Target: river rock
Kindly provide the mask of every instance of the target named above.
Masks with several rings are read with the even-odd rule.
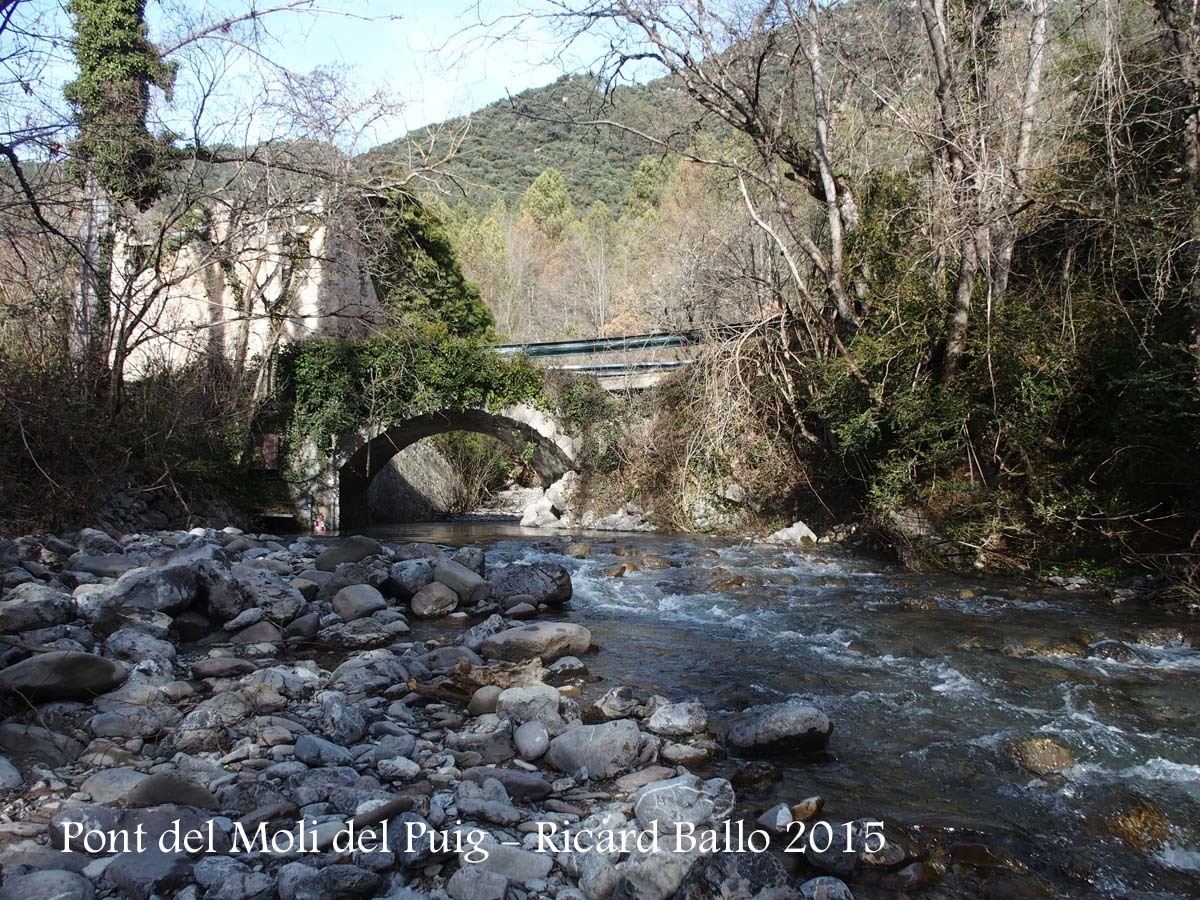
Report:
[[[658,708],[647,722],[647,729],[654,733],[665,736],[686,736],[704,732],[708,723],[707,712],[702,704],[693,701],[666,705]]]
[[[84,611],[90,618],[97,619],[107,612],[134,609],[155,610],[172,614],[183,610],[194,602],[206,598],[210,590],[221,583],[227,576],[222,557],[218,558],[213,548],[200,548],[195,552],[182,555],[168,554],[151,562],[150,566],[130,570],[95,597],[95,605]]]
[[[554,864],[551,854],[533,852],[499,843],[488,834],[480,843],[480,847],[487,852],[488,858],[477,865],[517,883],[523,883],[546,878]]]
[[[112,633],[104,642],[105,653],[109,656],[134,664],[146,659],[173,660],[177,654],[174,644],[165,640],[160,640],[142,632],[129,628]]]
[[[564,567],[555,563],[542,562],[529,564],[517,563],[495,569],[488,576],[492,596],[498,599],[519,595],[527,595],[533,598],[534,603],[560,604],[569,600],[572,595],[572,585],[570,575]]]
[[[491,586],[477,572],[457,561],[450,559],[438,562],[433,570],[435,580],[453,590],[462,606],[473,606],[485,601],[490,596]]]
[[[557,733],[564,727],[564,723],[558,712],[562,696],[556,688],[542,684],[513,687],[503,690],[497,700],[496,713],[511,720],[516,725],[537,721]]]
[[[22,785],[24,780],[19,771],[7,758],[0,756],[0,791],[8,791],[17,789]]]
[[[707,822],[718,823],[728,818],[734,807],[734,791],[729,782],[719,777],[703,781],[696,775],[688,774],[674,778],[650,783],[637,790],[633,798],[634,812],[642,828],[650,828],[656,822],[660,832],[673,832],[677,824],[686,823],[697,826]]]
[[[10,591],[0,603],[0,633],[9,634],[50,627],[67,623],[76,617],[76,604],[72,597],[58,592],[42,584],[31,582],[19,586]]]
[[[90,795],[93,802],[101,804],[115,804],[122,800],[133,788],[148,776],[144,773],[130,767],[115,767],[96,772],[81,783],[80,790]]]
[[[1035,775],[1042,776],[1063,772],[1075,765],[1076,761],[1070,750],[1048,737],[1016,739],[1009,744],[1010,752],[1014,760],[1024,768]]]
[[[448,882],[446,890],[452,900],[505,900],[509,880],[502,875],[477,865],[464,865],[455,872]]]
[[[630,769],[639,758],[641,746],[641,733],[635,723],[626,719],[601,724],[575,726],[552,740],[546,755],[547,762],[560,771],[571,775],[586,767],[590,778],[611,778]]]
[[[798,888],[801,900],[854,900],[853,894],[848,886],[839,879],[831,876],[822,876],[803,882]]]
[[[473,716],[478,716],[495,712],[502,689],[495,685],[484,685],[477,689],[473,694],[467,706],[467,713]]]
[[[675,894],[673,900],[708,900],[712,898],[741,896],[758,898],[766,891],[786,885],[788,874],[784,866],[776,856],[770,853],[741,852],[737,853],[719,853],[701,858],[693,866]]]
[[[546,725],[540,721],[532,720],[522,724],[514,731],[514,742],[519,756],[526,761],[534,761],[542,757],[549,748],[550,738]]]
[[[330,766],[347,766],[352,764],[353,756],[346,748],[312,734],[303,734],[296,741],[294,752],[297,759],[311,766],[319,767]]]
[[[0,671],[0,689],[17,694],[34,701],[87,699],[107,693],[121,684],[127,676],[127,668],[120,663],[91,654],[71,651],[56,651],[35,655]]]
[[[333,599],[333,608],[344,620],[350,621],[368,616],[387,607],[387,603],[378,589],[366,584],[359,584],[346,587],[339,590]]]
[[[817,535],[802,521],[796,521],[791,526],[776,531],[765,538],[764,542],[770,544],[796,546],[807,546],[817,543],[818,539]]]
[[[275,879],[266,873],[253,871],[244,863],[230,857],[216,856],[204,856],[196,864],[193,871],[194,880],[205,890],[204,900],[272,900],[276,896]]]
[[[217,798],[208,790],[191,779],[178,774],[164,773],[157,773],[143,777],[131,786],[123,799],[125,805],[131,807],[153,807],[169,804],[174,804],[215,811],[220,808]]]
[[[382,549],[378,541],[365,536],[355,535],[344,539],[322,551],[316,558],[315,566],[318,570],[332,572],[336,569],[338,565],[360,561],[368,557],[380,554]]]
[[[104,870],[104,880],[118,890],[122,896],[136,900],[147,900],[153,895],[171,893],[185,885],[190,879],[193,866],[192,860],[184,853],[164,853],[155,846],[147,846],[143,852],[119,853]]]
[[[422,558],[399,561],[392,565],[389,571],[389,577],[386,583],[388,590],[401,599],[408,600],[422,588],[434,581],[434,565],[432,560]]]
[[[591,644],[591,632],[585,627],[574,623],[558,622],[544,622],[511,628],[494,635],[484,642],[482,652],[485,657],[515,662],[539,656],[545,663],[567,655],[578,655],[586,652]]]
[[[223,622],[234,618],[245,611],[256,608],[262,609],[266,617],[278,623],[286,624],[296,617],[306,604],[304,595],[288,581],[274,572],[239,564],[232,568],[230,578],[214,585],[209,592],[209,614],[213,620]]]
[[[229,639],[231,643],[244,645],[266,643],[280,643],[283,639],[283,633],[279,627],[272,622],[264,620],[240,630]]]
[[[80,874],[63,870],[48,869],[37,871],[33,871],[23,875],[9,875],[0,889],[0,900],[92,900],[96,894],[91,882]]]
[[[822,750],[828,743],[833,727],[827,716],[816,708],[797,701],[788,702],[755,708],[749,711],[747,718],[729,730],[727,738],[731,746],[740,751],[751,753],[772,753],[792,751],[808,752]]]
[[[452,589],[444,584],[435,581],[424,586],[413,595],[411,602],[413,614],[420,618],[437,618],[448,614],[456,608],[460,600],[459,595]]]

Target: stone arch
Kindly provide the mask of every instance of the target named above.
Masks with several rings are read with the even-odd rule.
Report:
[[[329,502],[327,512],[340,529],[368,521],[367,490],[371,480],[398,451],[421,439],[449,431],[468,431],[492,436],[520,453],[532,446],[531,463],[546,487],[575,468],[578,440],[566,434],[551,415],[524,404],[518,404],[493,413],[483,410],[441,411],[411,418],[374,435],[364,433],[343,439],[340,443],[344,449],[341,465],[332,468],[336,483],[332,486],[330,501],[336,499],[336,508]]]

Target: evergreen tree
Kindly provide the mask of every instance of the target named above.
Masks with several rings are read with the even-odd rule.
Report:
[[[546,167],[534,181],[523,196],[520,207],[520,214],[533,222],[552,240],[558,240],[574,218],[574,208],[566,183],[561,174],[552,167]]]

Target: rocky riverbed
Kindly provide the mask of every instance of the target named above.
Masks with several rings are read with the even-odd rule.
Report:
[[[909,881],[923,878],[918,845],[893,832],[887,855],[871,854],[857,830],[850,853],[813,855],[797,873],[776,855],[726,841],[725,854],[690,846],[681,834],[728,826],[738,807],[733,783],[691,773],[728,745],[742,755],[817,752],[829,741],[833,725],[820,710],[795,701],[751,711],[725,736],[710,733],[708,712],[700,702],[674,702],[618,684],[590,705],[579,702],[593,637],[585,625],[563,619],[573,588],[568,570],[552,562],[490,566],[482,550],[352,537],[332,543],[202,529],[116,537],[90,528],[76,534],[0,542],[3,721],[1,728],[0,898],[203,897],[225,900],[375,897],[486,900],[490,898],[849,897],[849,888],[835,876],[877,866]],[[821,799],[796,797],[748,826],[765,836],[820,813]],[[411,639],[413,624],[441,619],[463,623],[452,638]],[[746,778],[770,778],[769,763],[748,766]],[[610,835],[613,845],[592,846],[580,836]]]

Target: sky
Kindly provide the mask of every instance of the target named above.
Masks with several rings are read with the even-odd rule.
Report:
[[[366,95],[378,88],[394,96],[401,108],[374,125],[366,146],[386,142],[418,127],[461,116],[508,95],[552,82],[563,74],[586,70],[593,60],[586,57],[596,45],[582,45],[561,56],[562,48],[548,25],[526,15],[541,8],[536,0],[316,0],[321,12],[284,12],[268,17],[266,49],[272,59],[297,72],[306,73],[318,67],[346,66],[355,91]],[[250,1],[267,8],[274,0],[211,0],[203,7],[216,12],[244,10]],[[155,12],[152,4],[148,11],[153,29]]]
[[[202,22],[213,23],[253,8],[260,10],[302,2],[311,8],[270,13],[260,18],[264,32],[251,50],[236,43],[242,32],[218,33],[167,58],[180,64],[172,101],[158,94],[156,120],[183,137],[197,132],[203,141],[255,142],[277,133],[261,101],[271,99],[271,77],[279,76],[275,64],[302,75],[322,67],[345,67],[350,91],[360,99],[382,89],[395,103],[388,115],[374,122],[353,148],[357,153],[426,125],[461,116],[506,96],[552,82],[564,74],[587,71],[600,54],[598,41],[584,41],[566,51],[545,20],[534,15],[554,0],[147,0],[146,13],[151,40],[162,47]],[[0,130],[12,136],[28,122],[68,121],[69,116],[61,87],[76,75],[69,39],[73,29],[64,0],[22,0],[16,19],[25,32],[10,29],[0,40]],[[197,130],[190,118],[202,107],[206,119]],[[21,46],[36,52],[12,54]]]
[[[333,63],[349,65],[365,84],[392,89],[405,104],[404,125],[412,128],[463,114],[512,93],[551,82],[564,73],[563,63],[552,59],[558,44],[545,29],[532,24],[517,27],[513,18],[531,6],[510,0],[487,3],[483,10],[467,0],[416,0],[410,3],[393,0],[367,0],[352,6],[368,16],[400,15],[400,19],[367,21],[335,15],[291,15],[271,29],[280,41],[280,59],[297,70]],[[481,29],[470,28],[482,12],[486,21],[505,20],[495,31],[516,31],[494,43],[485,39]]]

